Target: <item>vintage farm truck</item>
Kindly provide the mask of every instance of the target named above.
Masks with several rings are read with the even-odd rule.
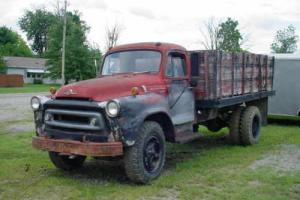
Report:
[[[52,90],[52,95],[46,96],[34,96],[31,100],[31,106],[34,111],[34,119],[36,126],[36,135],[32,141],[33,147],[49,152],[49,157],[55,166],[64,170],[71,170],[82,166],[87,156],[98,158],[102,157],[123,159],[125,171],[130,180],[140,183],[146,183],[158,177],[164,166],[166,155],[166,142],[175,142],[184,143],[199,137],[198,126],[205,125],[210,131],[217,131],[224,127],[229,127],[229,134],[232,144],[249,145],[257,143],[259,139],[261,125],[266,124],[266,119],[269,96],[274,94],[273,87],[274,58],[268,56],[248,53],[228,53],[220,51],[189,51],[178,45],[166,43],[138,43],[118,46],[109,50],[104,58],[99,77],[63,86],[58,92]]]

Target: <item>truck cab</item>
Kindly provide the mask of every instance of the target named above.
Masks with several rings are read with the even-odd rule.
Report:
[[[226,126],[230,126],[231,120],[230,116],[234,116],[240,125],[240,116],[245,113],[241,106],[247,99],[238,101],[221,109],[214,107],[201,108],[201,101],[195,97],[195,88],[198,82],[192,79],[191,60],[190,52],[178,45],[165,43],[139,43],[118,46],[109,50],[106,54],[98,78],[82,81],[63,86],[60,90],[49,96],[36,96],[32,98],[31,105],[34,111],[34,118],[36,126],[36,135],[33,139],[32,143],[35,148],[49,152],[49,157],[56,167],[65,170],[70,170],[80,167],[87,156],[98,157],[111,157],[123,159],[126,173],[130,180],[141,183],[146,183],[158,177],[163,169],[166,153],[166,142],[187,142],[200,136],[197,132],[198,124],[208,125],[212,129],[219,129]],[[242,143],[253,144],[257,142],[262,118],[260,113],[263,109],[268,94],[261,94],[255,98],[249,99],[250,105],[261,105],[250,111],[251,123],[245,133],[251,136]],[[238,141],[241,127],[234,127],[231,134]],[[262,104],[258,99],[265,99]]]

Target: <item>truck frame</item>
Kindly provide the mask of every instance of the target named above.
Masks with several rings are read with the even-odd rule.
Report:
[[[52,95],[44,96],[34,96],[31,100],[31,105],[34,111],[34,119],[36,126],[36,135],[32,141],[33,147],[49,152],[49,156],[54,165],[63,170],[71,170],[82,166],[87,156],[115,158],[123,159],[126,173],[129,179],[138,183],[147,183],[161,175],[164,166],[166,153],[166,142],[174,142],[185,143],[199,137],[198,128],[200,124],[207,126],[210,131],[217,131],[224,127],[229,127],[229,137],[232,144],[241,145],[252,145],[258,142],[260,135],[260,126],[266,124],[268,97],[275,94],[272,88],[273,83],[274,59],[267,56],[247,53],[229,53],[218,51],[189,51],[178,45],[166,43],[138,43],[118,46],[109,50],[105,56],[99,77],[94,79],[79,82],[63,86],[59,91],[51,90]]]

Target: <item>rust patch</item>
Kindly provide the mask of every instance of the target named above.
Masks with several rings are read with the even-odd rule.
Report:
[[[62,153],[65,154],[71,154],[89,156],[118,156],[123,155],[123,144],[120,142],[108,142],[104,143],[88,142],[83,142],[71,140],[53,139],[48,139],[44,137],[34,137],[32,140],[32,146],[37,149]]]

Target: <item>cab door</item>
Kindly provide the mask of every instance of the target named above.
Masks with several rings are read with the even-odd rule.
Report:
[[[194,121],[195,117],[195,113],[194,111],[195,105],[194,94],[190,86],[188,75],[187,65],[186,64],[187,58],[184,53],[177,52],[173,52],[168,55],[167,67],[166,65],[165,75],[167,79],[168,89],[168,100],[171,117],[172,121],[174,125],[178,125],[188,123]]]

